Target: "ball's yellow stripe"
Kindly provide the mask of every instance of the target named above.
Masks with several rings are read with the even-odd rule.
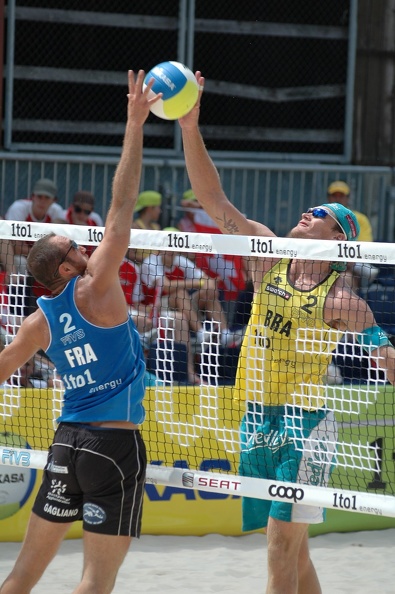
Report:
[[[182,90],[174,97],[163,102],[163,111],[167,118],[172,119],[177,119],[187,114],[196,103],[198,96],[198,89],[195,82],[187,81]]]

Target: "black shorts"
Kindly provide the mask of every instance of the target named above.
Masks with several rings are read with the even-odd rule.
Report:
[[[92,532],[113,535],[140,537],[146,467],[146,452],[144,443],[138,430],[112,429],[92,427],[87,425],[60,423],[49,451],[48,460],[44,471],[43,480],[33,507],[34,513],[48,521],[61,523],[82,520],[84,530]]]

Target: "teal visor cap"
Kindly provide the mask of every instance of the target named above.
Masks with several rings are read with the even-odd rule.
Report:
[[[323,204],[322,207],[332,212],[346,236],[349,241],[357,240],[360,231],[360,227],[356,217],[354,213],[349,209],[342,205],[338,203],[332,203],[328,204]]]

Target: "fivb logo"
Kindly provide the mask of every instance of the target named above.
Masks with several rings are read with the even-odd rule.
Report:
[[[269,486],[268,492],[271,497],[276,498],[283,499],[287,499],[293,501],[297,503],[304,499],[304,490],[300,488],[288,486],[290,487],[279,485],[273,484]]]
[[[21,466],[26,467],[30,467],[30,453],[27,451],[23,451],[10,448],[3,448],[1,454],[1,464]]]

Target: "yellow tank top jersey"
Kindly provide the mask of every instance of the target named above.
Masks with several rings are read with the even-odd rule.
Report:
[[[288,278],[289,259],[283,259],[265,274],[260,288],[254,298],[249,322],[240,352],[233,397],[271,406],[294,404],[308,410],[316,409],[322,407],[325,397],[323,380],[334,349],[342,333],[329,327],[323,320],[325,300],[330,289],[339,276],[334,270],[325,280],[310,290],[298,290],[289,283]]]

